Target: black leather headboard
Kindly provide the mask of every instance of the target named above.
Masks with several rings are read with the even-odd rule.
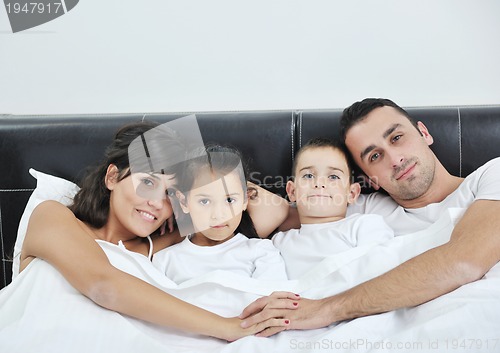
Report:
[[[19,221],[27,201],[36,183],[28,172],[30,168],[78,182],[87,166],[97,162],[117,129],[125,123],[144,119],[165,122],[193,113],[168,113],[162,114],[71,115],[55,116],[30,116],[0,115],[0,248],[2,259],[0,271],[0,288],[11,282],[12,254]],[[285,196],[284,184],[289,175],[295,153],[310,138],[320,136],[337,137],[339,120],[342,109],[331,110],[220,112],[204,112],[196,113],[204,141],[230,144],[240,149],[247,159],[251,171],[250,180]],[[408,108],[412,117],[425,123],[434,138],[433,149],[448,170],[455,175],[465,176],[488,160],[500,156],[500,106],[487,107],[456,107]]]

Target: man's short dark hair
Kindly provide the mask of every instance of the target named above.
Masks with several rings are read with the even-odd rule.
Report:
[[[391,100],[382,98],[367,98],[365,99],[354,103],[350,106],[344,109],[340,122],[340,135],[341,141],[345,142],[346,135],[349,129],[363,119],[376,108],[387,106],[394,108],[403,115],[418,129],[418,127],[416,123],[405,110]]]

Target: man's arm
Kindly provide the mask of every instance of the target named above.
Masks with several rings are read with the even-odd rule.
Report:
[[[430,250],[406,262],[386,273],[340,294],[320,300],[309,300],[301,298],[297,310],[265,310],[245,320],[242,326],[260,321],[271,315],[281,315],[290,321],[289,329],[306,329],[326,326],[334,322],[419,305],[451,291],[465,284],[479,279],[500,260],[500,205],[500,201],[478,200],[471,205],[455,228],[448,243]],[[252,313],[258,312],[266,306],[262,300],[258,306],[256,302],[247,307],[240,317],[247,317]]]

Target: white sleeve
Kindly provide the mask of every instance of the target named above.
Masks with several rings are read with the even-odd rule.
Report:
[[[279,251],[269,239],[260,239],[256,240],[255,249],[255,259],[254,261],[255,269],[252,274],[252,278],[268,280],[286,280],[288,279],[284,260]]]
[[[394,232],[387,224],[384,220],[382,216],[377,215],[373,214],[367,214],[361,216],[357,221],[354,227],[353,231],[356,237],[356,246],[370,245],[371,244],[381,243],[394,238]]]
[[[480,174],[478,177],[477,186],[477,191],[475,196],[475,200],[481,199],[490,200],[500,200],[500,158],[496,158],[484,164],[484,166],[477,170]]]

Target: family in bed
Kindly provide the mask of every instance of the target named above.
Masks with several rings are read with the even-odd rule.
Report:
[[[230,341],[250,335],[267,337],[285,330],[301,330],[325,327],[333,323],[422,304],[481,278],[500,260],[499,214],[500,210],[500,159],[491,160],[464,179],[449,174],[430,149],[433,138],[423,123],[412,121],[407,112],[390,100],[369,98],[355,103],[344,110],[341,122],[341,146],[327,139],[317,138],[304,145],[297,155],[286,190],[292,205],[284,199],[246,181],[242,159],[237,150],[221,146],[209,146],[185,154],[186,147],[175,131],[147,122],[128,125],[118,131],[101,164],[89,172],[71,206],[67,207],[55,201],[42,202],[32,213],[20,256],[21,272],[36,257],[53,265],[75,289],[101,307],[153,324]],[[260,298],[244,308],[238,317],[223,317],[179,299],[113,266],[96,240],[107,241],[148,257],[159,270],[175,282],[180,283],[215,269],[222,269],[269,281],[300,278],[327,256],[356,247],[383,243],[399,236],[425,229],[434,223],[445,210],[454,206],[467,209],[445,244],[431,249],[376,277],[338,294],[318,299],[310,299],[282,290]],[[352,181],[353,162],[361,169],[367,181],[377,192],[360,195],[360,185]],[[146,158],[134,150],[135,146],[147,146]],[[161,133],[148,135],[153,130]]]

